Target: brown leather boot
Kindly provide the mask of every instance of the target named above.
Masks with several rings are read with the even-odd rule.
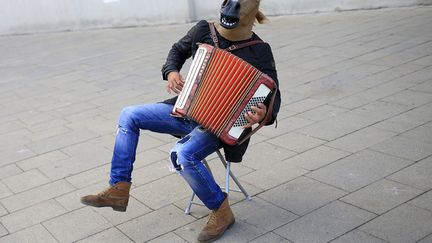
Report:
[[[231,209],[228,200],[227,195],[226,198],[218,209],[212,211],[209,216],[209,219],[205,227],[203,228],[198,237],[198,242],[202,242],[206,243],[208,242],[212,242],[220,238],[224,233],[228,229],[235,223],[235,219]]]
[[[125,212],[128,204],[130,187],[131,187],[131,182],[119,182],[109,187],[96,195],[88,195],[81,198],[81,203],[91,206],[96,207],[112,207],[116,211]]]

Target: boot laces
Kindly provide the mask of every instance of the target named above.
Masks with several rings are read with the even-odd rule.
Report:
[[[209,216],[209,219],[207,223],[209,225],[213,225],[217,224],[217,215],[215,211],[212,211]]]
[[[96,195],[101,196],[106,196],[104,195],[108,194],[108,192],[114,187],[110,186],[106,188],[101,192]]]

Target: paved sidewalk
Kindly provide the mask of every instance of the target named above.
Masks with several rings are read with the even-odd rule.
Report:
[[[401,242],[432,243],[432,7],[427,7],[408,8],[302,15],[274,18],[271,24],[257,27],[257,32],[272,45],[278,68],[283,101],[277,129],[266,127],[255,136],[243,163],[234,165],[233,169],[253,197],[252,202],[244,201],[241,194],[232,192],[231,199],[237,222],[219,242],[335,242]],[[80,204],[79,197],[106,188],[117,119],[121,108],[128,105],[158,101],[168,98],[159,70],[171,46],[191,25],[98,30],[91,31],[0,37],[0,242],[194,242],[208,212],[202,206],[194,206],[190,217],[182,213],[191,191],[182,178],[168,170],[167,153],[175,141],[172,137],[142,132],[135,165],[132,196],[127,213],[116,213],[109,209],[94,209]],[[221,164],[211,156],[211,162],[220,183],[223,179]]]

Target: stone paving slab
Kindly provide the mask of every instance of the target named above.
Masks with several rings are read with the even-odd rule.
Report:
[[[109,228],[110,224],[106,219],[94,212],[89,208],[84,208],[68,213],[52,219],[42,224],[50,231],[50,232],[55,238],[62,242],[73,242],[87,237],[105,229]]]
[[[181,243],[187,243],[187,241],[178,236],[171,232],[169,233],[147,242],[154,243],[162,243],[166,242]]]
[[[430,190],[432,187],[432,157],[428,157],[428,158],[418,162],[392,175],[388,178],[398,182],[399,182],[421,189],[426,190]]]
[[[430,232],[430,226],[432,219],[432,212],[409,205],[403,205],[393,210],[380,216],[360,227],[360,229],[373,235],[391,242],[398,242],[403,243],[415,242],[427,236]]]
[[[330,242],[335,243],[342,243],[349,242],[358,243],[362,242],[375,243],[386,243],[387,241],[382,240],[371,235],[366,233],[359,230],[355,230],[348,233]]]
[[[382,214],[391,209],[423,193],[423,191],[398,183],[386,180],[382,180],[375,183],[369,185],[345,197],[341,198],[342,201],[346,202],[364,209],[377,214]]]
[[[287,183],[269,190],[259,195],[259,197],[289,211],[302,216],[307,214],[347,194],[345,191],[335,188],[311,179],[304,177],[300,177]]]
[[[412,164],[412,161],[406,160],[380,153],[368,150],[364,150],[360,152],[344,158],[310,173],[306,176],[317,180],[351,192],[353,192],[382,178],[400,170],[409,165]]]
[[[265,127],[252,137],[249,150],[241,164],[233,164],[232,169],[252,197],[252,201],[246,201],[241,193],[231,192],[229,197],[237,222],[218,242],[241,243],[296,242],[350,242],[431,243],[432,238],[432,8],[428,6],[405,8],[354,11],[274,17],[269,25],[256,25],[256,31],[263,39],[271,44],[278,71],[282,100],[277,127]],[[189,216],[183,214],[191,191],[182,178],[169,170],[168,152],[177,140],[171,136],[142,131],[138,146],[129,208],[126,213],[115,212],[109,208],[89,208],[79,202],[81,196],[100,191],[106,188],[118,118],[122,108],[131,105],[155,102],[170,98],[161,79],[160,69],[173,42],[182,36],[194,24],[110,29],[0,37],[0,242],[11,243],[32,242],[124,242],[181,243],[194,242],[210,211],[202,206],[194,205]],[[223,182],[224,170],[214,153],[207,158],[218,182]],[[191,64],[187,61],[184,70]]]
[[[41,203],[27,208],[16,212],[12,213],[0,218],[0,222],[5,226],[8,231],[12,233],[17,231],[28,227],[45,221],[49,219],[54,218],[61,215],[65,213],[66,211],[59,203],[52,199]]]
[[[134,219],[118,226],[118,228],[136,242],[144,242],[152,239],[171,231],[195,220],[192,216],[185,216],[182,211],[175,207],[171,205],[161,209]]]
[[[250,201],[244,201],[237,204],[232,207],[232,208],[236,214],[236,218],[256,227],[261,228],[268,231],[271,231],[291,221],[295,220],[298,216],[259,198],[255,198],[254,200]]]
[[[265,234],[251,241],[248,242],[252,243],[268,242],[281,243],[291,243],[291,242],[274,233],[270,232],[270,233]]]
[[[21,231],[11,234],[9,234],[1,238],[0,237],[0,242],[4,243],[17,242],[30,242],[41,243],[45,242],[50,243],[54,243],[58,242],[51,234],[50,232],[41,225],[39,224],[36,225]]]
[[[108,243],[112,243],[125,242],[131,243],[134,242],[116,228],[111,228],[94,235],[82,240],[76,242],[83,243],[96,243],[101,242]]]
[[[311,213],[288,224],[276,230],[276,233],[294,242],[327,242],[353,229],[374,218],[375,215],[366,211],[349,205],[338,201],[335,201]]]

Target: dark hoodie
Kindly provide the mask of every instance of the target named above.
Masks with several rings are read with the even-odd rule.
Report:
[[[165,64],[163,65],[162,70],[163,79],[166,80],[169,73],[173,71],[180,71],[182,67],[187,59],[194,56],[198,48],[197,43],[202,43],[214,45],[212,38],[211,38],[209,25],[207,21],[202,20],[190,29],[186,35],[173,45],[169,53]],[[274,60],[270,45],[266,43],[260,43],[232,51],[233,54],[241,58],[272,78],[276,83],[279,88],[279,85]],[[240,162],[248,146],[249,140],[248,140],[240,145],[231,146],[224,144],[225,158],[231,162]],[[217,33],[220,48],[224,49],[234,45],[255,40],[262,40],[254,32],[251,39],[242,41],[231,41],[227,40]],[[280,91],[278,90],[273,107],[271,120],[264,125],[270,125],[274,123],[281,104]],[[174,104],[177,98],[176,96],[174,98],[164,101],[164,103]]]

